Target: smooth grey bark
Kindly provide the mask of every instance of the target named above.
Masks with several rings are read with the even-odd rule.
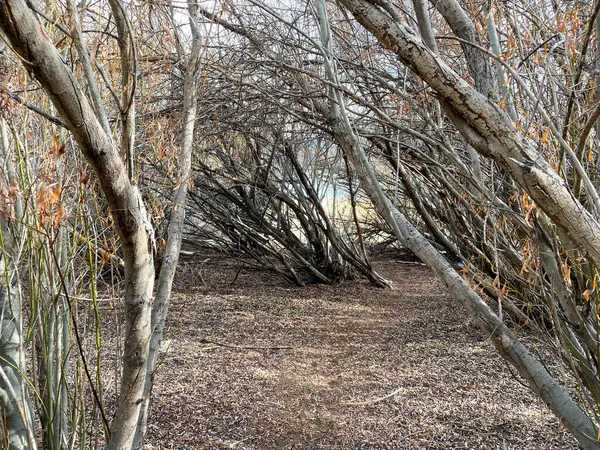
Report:
[[[6,434],[3,440],[10,450],[35,449],[36,445],[31,410],[25,379],[26,372],[21,324],[21,308],[19,292],[13,287],[8,286],[10,276],[5,273],[8,269],[5,254],[0,260],[1,269],[0,278],[0,409],[7,423]]]
[[[72,0],[67,0],[67,8],[72,18],[71,36],[79,54],[86,80],[90,98],[95,110],[98,119],[107,135],[111,137],[111,131],[108,119],[101,97],[100,90],[94,75],[89,53],[84,41],[84,36],[81,25],[79,14],[77,9],[77,5],[74,5]]]
[[[435,7],[444,18],[458,38],[481,46],[481,42],[475,26],[457,0],[431,0]],[[465,55],[468,68],[474,80],[477,91],[486,96],[492,98],[496,98],[496,87],[494,81],[494,75],[488,58],[481,51],[467,43],[461,42],[461,46]]]
[[[417,20],[420,34],[426,46],[435,53],[437,54],[438,50],[430,20],[427,7],[427,0],[413,0],[413,6]]]
[[[376,207],[378,213],[382,215],[397,237],[400,242],[404,244],[404,240],[393,215],[387,206],[390,202],[385,195],[378,182],[375,172],[368,161],[366,154],[362,151],[355,156],[360,159],[360,164],[353,163],[355,170],[360,171],[359,178],[362,180],[367,179],[371,182],[364,184],[363,188]],[[331,58],[333,54],[331,40],[331,33],[327,19],[325,3],[320,0],[316,2],[317,15],[319,22],[319,29],[323,46],[322,52],[325,59],[325,63],[327,74],[335,86],[339,85],[335,65],[335,61]],[[334,133],[343,133],[348,129],[352,128],[345,109],[339,107],[343,102],[343,96],[339,89],[333,87],[332,91],[335,101],[333,107],[328,110],[322,105],[318,106],[324,116],[331,119],[331,125]]]
[[[474,25],[455,0],[442,0],[435,3],[436,7],[441,13],[452,29],[460,38],[479,45],[480,41]],[[486,96],[493,80],[487,59],[476,49],[466,43],[460,43],[467,58],[467,65],[474,79],[477,90]],[[435,55],[439,56],[438,48],[436,43],[426,5],[426,0],[413,0],[416,15],[420,34],[425,44]],[[466,146],[470,159],[472,172],[479,185],[483,185],[483,176],[479,154],[468,142]],[[455,117],[451,113],[449,118]]]
[[[43,28],[24,0],[7,0],[0,3],[0,28],[27,69],[40,83],[66,124],[95,173],[112,212],[122,246],[125,265],[125,291],[124,295],[125,321],[125,332],[122,379],[115,418],[108,441],[108,449],[127,449],[131,447],[137,426],[144,388],[150,331],[151,302],[154,279],[152,231],[142,199],[137,189],[129,180],[118,150],[104,130],[72,72],[64,63],[59,53],[45,33]]]
[[[134,41],[130,23],[125,6],[121,0],[108,0],[116,24],[120,54],[121,70],[121,101],[119,105],[122,133],[122,142],[121,146],[125,156],[127,172],[130,182],[134,183],[135,161],[134,149],[135,135],[135,115],[136,107],[134,98],[135,94],[137,81],[136,66],[136,54]]]
[[[587,415],[551,375],[543,364],[524,346],[512,332],[477,294],[471,290],[464,280],[448,263],[418,232],[408,221],[399,220],[400,225],[405,227],[404,231],[409,246],[417,256],[431,268],[449,289],[453,297],[459,301],[487,334],[489,334],[492,342],[501,355],[515,367],[531,388],[550,408],[562,421],[584,448],[595,449],[600,448],[597,438],[597,428]]]
[[[43,433],[43,447],[48,450],[62,450],[68,446],[68,404],[67,381],[69,372],[70,330],[71,319],[66,299],[63,294],[60,277],[67,273],[67,255],[66,228],[60,228],[54,242],[44,242],[45,250],[48,255],[54,253],[58,258],[54,261],[49,263],[44,272],[49,290],[49,294],[45,299],[45,305],[41,306],[38,314],[44,318],[38,321],[40,334],[40,344],[44,350],[40,356],[38,364],[42,365],[41,371],[44,375],[43,380],[42,397],[44,408],[42,419]]]
[[[506,71],[502,64],[498,61],[495,62],[496,67],[497,83],[499,93],[501,99],[505,99],[505,109],[513,121],[517,120],[518,116],[514,104],[513,98],[509,88],[507,85],[507,78]],[[502,54],[502,50],[500,46],[500,42],[494,18],[494,11],[492,6],[488,4],[488,0],[484,0],[484,11],[487,15],[486,20],[486,25],[491,48],[494,55],[499,56]]]
[[[353,165],[365,191],[377,208],[385,208],[389,211],[384,217],[392,215],[405,243],[445,284],[454,298],[458,300],[490,338],[494,345],[503,357],[513,365],[530,386],[565,424],[584,448],[595,449],[600,448],[597,438],[597,428],[590,418],[558,383],[539,360],[522,344],[512,332],[469,286],[463,278],[448,262],[423,236],[397,208],[388,201],[383,202],[376,196],[372,196],[372,179],[367,175],[366,160],[360,137],[355,133],[349,122],[343,115],[345,108],[342,95],[335,95],[332,111],[334,137]],[[338,85],[333,65],[329,35],[322,29],[330,29],[323,0],[319,0],[317,11],[323,46],[323,53],[328,73],[334,84]],[[341,0],[345,4],[352,0]]]
[[[474,24],[457,1],[458,0],[434,0],[435,6],[457,36],[467,42],[461,42],[461,46],[465,55],[468,69],[474,80],[477,91],[486,96],[493,98],[496,91],[494,87],[494,76],[487,57],[476,48],[469,44],[469,42],[477,45],[481,45],[478,33]],[[471,166],[474,176],[478,183],[482,184],[484,180],[479,156],[476,150],[467,142],[466,147],[470,158]],[[434,53],[439,56],[436,46]]]
[[[152,310],[152,332],[150,341],[145,380],[144,393],[138,426],[133,448],[141,450],[146,430],[151,397],[152,386],[158,361],[160,344],[162,339],[171,295],[173,282],[180,254],[185,218],[185,207],[191,170],[193,141],[195,125],[197,114],[197,81],[202,45],[200,31],[195,19],[197,6],[188,2],[189,17],[192,34],[192,45],[191,52],[186,65],[183,94],[183,136],[179,154],[178,163],[179,170],[177,180],[177,184],[171,209],[166,247],[158,278],[154,304]]]
[[[36,448],[32,418],[32,409],[25,380],[26,372],[24,348],[23,343],[21,313],[21,298],[19,289],[13,285],[8,255],[2,255],[0,259],[0,403],[0,409],[8,422],[6,430],[8,434],[3,440],[10,450]],[[14,170],[9,149],[10,143],[6,122],[3,118],[0,122],[0,163],[4,169],[7,182],[11,183],[14,179]],[[12,241],[9,237],[9,228],[4,218],[0,218],[0,226],[2,230],[3,246],[8,252],[12,247]],[[14,206],[18,218],[22,216],[22,204],[18,200]]]
[[[5,274],[2,273],[0,287],[0,403],[2,414],[8,422],[7,431],[8,435],[4,436],[4,441],[8,446],[8,450],[19,450],[35,448],[35,439],[33,435],[33,426],[31,420],[31,408],[26,393],[25,385],[23,378],[26,374],[22,356],[23,349],[21,331],[20,305],[19,296],[9,290],[5,282]],[[4,267],[5,261],[2,257],[2,264]]]

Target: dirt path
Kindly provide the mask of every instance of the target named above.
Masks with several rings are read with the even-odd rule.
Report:
[[[386,260],[376,265],[383,274],[394,281],[394,290],[382,291],[357,282],[334,286],[291,287],[268,273],[243,269],[233,285],[239,265],[216,259],[206,264],[205,284],[197,286],[200,267],[192,263],[182,273],[166,333],[172,343],[158,375],[147,448],[159,449],[292,449],[516,448],[577,448],[552,414],[525,388],[516,381],[484,336],[472,325],[426,268]],[[342,403],[376,399],[397,390],[397,394],[384,401],[366,406],[347,406]],[[244,349],[224,347],[207,341],[237,346],[268,347],[290,346],[294,349]]]

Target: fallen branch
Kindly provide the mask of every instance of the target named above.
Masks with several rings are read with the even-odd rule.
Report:
[[[399,264],[410,265],[427,266],[424,263],[416,261],[395,261],[395,263]]]
[[[201,339],[201,343],[211,344],[222,347],[235,349],[262,350],[275,350],[292,349],[295,347],[289,346],[241,346],[224,343],[206,339]]]
[[[402,388],[400,387],[394,391],[382,397],[370,400],[358,402],[342,402],[341,405],[346,406],[364,406],[374,404],[385,400],[395,396],[395,395],[399,393]]]

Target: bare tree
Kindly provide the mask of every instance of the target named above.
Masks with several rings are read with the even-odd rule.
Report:
[[[101,125],[97,116],[75,78],[48,37],[32,11],[24,1],[4,2],[0,7],[0,27],[14,50],[45,90],[95,172],[112,211],[122,244],[126,272],[124,301],[126,312],[126,335],[123,362],[123,372],[116,418],[109,437],[108,448],[131,448],[137,426],[144,390],[149,341],[151,330],[151,302],[153,286],[153,234],[143,201],[137,189],[128,178],[117,147]]]
[[[183,126],[182,141],[179,154],[177,180],[171,208],[171,214],[168,227],[168,236],[158,279],[154,303],[152,307],[152,332],[149,344],[149,355],[147,361],[146,378],[138,427],[132,448],[141,448],[146,430],[151,397],[151,391],[158,361],[160,345],[163,335],[173,283],[179,257],[184,229],[187,193],[190,181],[194,132],[197,112],[197,81],[199,76],[200,58],[203,44],[200,30],[196,21],[196,6],[188,1],[189,22],[192,35],[191,50],[186,62],[183,92]]]

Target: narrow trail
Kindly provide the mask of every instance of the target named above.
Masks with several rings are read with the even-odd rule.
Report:
[[[233,285],[240,263],[219,259],[202,264],[189,261],[181,272],[166,334],[171,343],[157,378],[147,448],[200,449],[364,449],[451,448],[577,448],[572,438],[560,427],[558,421],[534,395],[516,381],[484,336],[470,323],[464,312],[448,297],[444,288],[426,268],[385,259],[375,266],[394,282],[394,290],[380,290],[358,281],[336,286],[292,287],[270,273],[243,268]]]

